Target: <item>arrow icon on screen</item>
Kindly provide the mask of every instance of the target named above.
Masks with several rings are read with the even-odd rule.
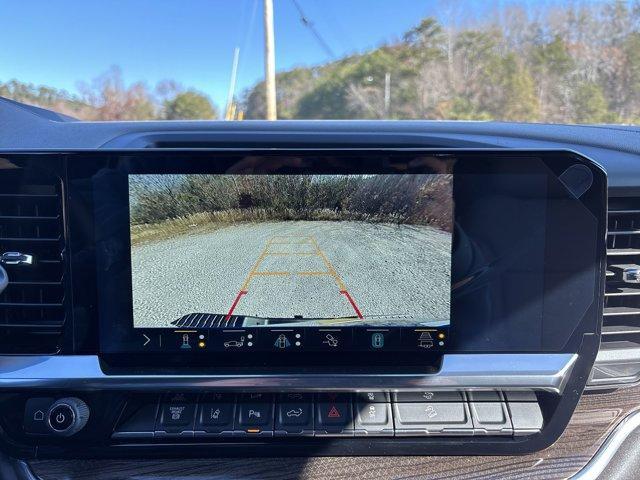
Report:
[[[149,343],[151,339],[145,334],[143,334],[143,336],[146,340],[144,344],[142,345],[145,346]]]

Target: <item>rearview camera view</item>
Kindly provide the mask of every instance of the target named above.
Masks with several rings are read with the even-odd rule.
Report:
[[[451,174],[399,175],[192,175],[129,175],[131,253],[134,327],[178,327],[188,318],[191,326],[207,322],[222,326],[232,318],[245,326],[295,325],[300,326],[447,326],[450,316],[451,260],[453,215]]]

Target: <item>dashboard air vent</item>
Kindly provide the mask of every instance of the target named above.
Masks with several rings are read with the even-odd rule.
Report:
[[[607,264],[604,312],[600,350],[590,381],[590,385],[608,385],[634,382],[640,380],[640,198],[609,198],[607,249]]]
[[[23,354],[52,353],[58,351],[65,318],[65,290],[64,286],[65,270],[65,249],[60,180],[56,177],[30,170],[10,168],[0,170],[0,263],[7,273],[8,285],[0,295],[0,354]]]

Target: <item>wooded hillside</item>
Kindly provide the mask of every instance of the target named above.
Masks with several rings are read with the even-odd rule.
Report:
[[[492,19],[469,27],[446,26],[433,18],[424,19],[400,40],[365,53],[351,56],[312,68],[298,68],[278,74],[278,118],[333,119],[350,119],[355,118],[495,120],[562,123],[640,123],[640,2],[617,1],[591,3],[551,9],[535,14],[522,8],[511,8]],[[259,84],[244,94],[246,118],[264,118],[263,83]],[[390,75],[390,100],[385,107],[385,75]]]

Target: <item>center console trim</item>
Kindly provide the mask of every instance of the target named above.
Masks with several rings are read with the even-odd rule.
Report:
[[[340,373],[268,373],[195,375],[191,374],[178,375],[158,374],[140,375],[106,374],[102,369],[99,357],[91,355],[25,356],[0,356],[0,387],[7,389],[37,388],[52,389],[94,390],[98,389],[140,391],[177,388],[246,389],[257,391],[292,390],[323,391],[389,390],[458,389],[533,389],[562,394],[578,358],[577,354],[558,353],[554,354],[444,354],[440,371],[433,373],[386,373],[382,371],[364,373],[360,370],[350,371],[346,368]]]

